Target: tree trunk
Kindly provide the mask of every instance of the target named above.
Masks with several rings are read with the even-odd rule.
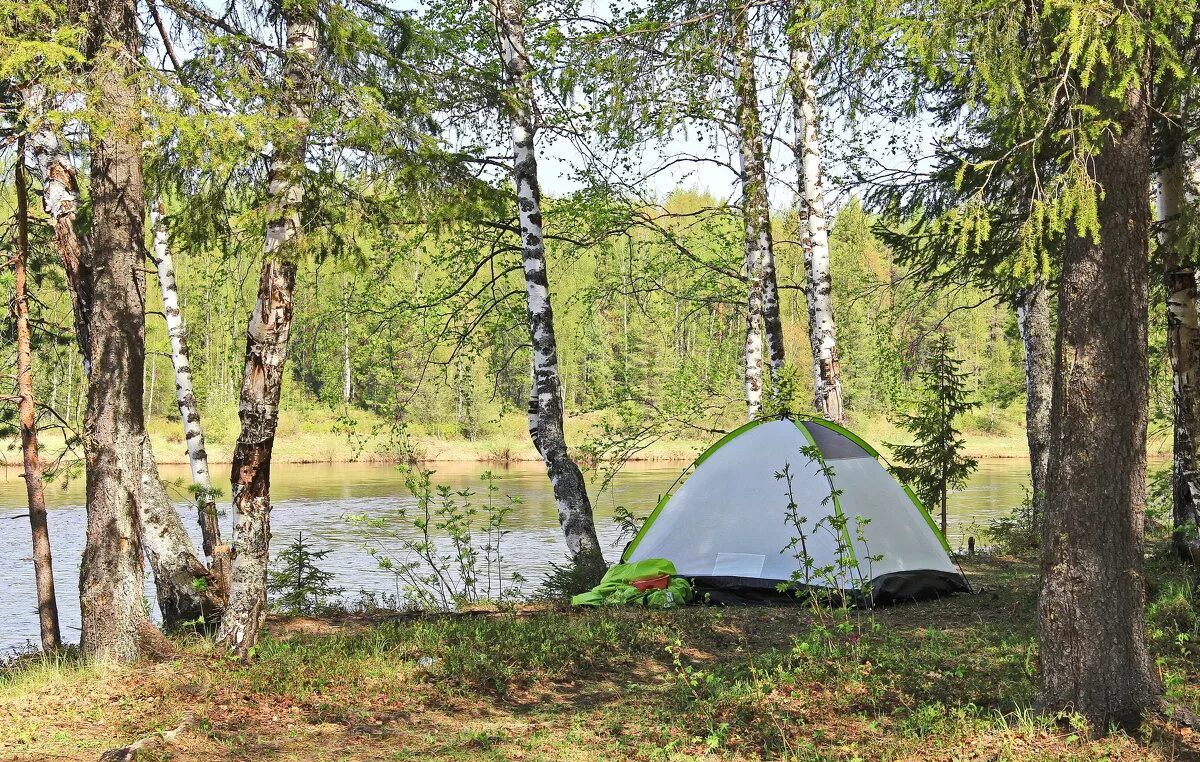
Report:
[[[784,364],[784,347],[774,258],[762,129],[753,54],[750,45],[746,7],[738,6],[732,9],[733,42],[736,67],[734,82],[742,189],[743,220],[745,228],[744,245],[748,283],[745,381],[748,417],[753,419],[762,411],[764,344],[766,348],[766,362],[770,380],[776,383]]]
[[[177,402],[183,425],[192,481],[197,491],[196,498],[204,554],[213,564],[216,578],[224,579],[228,573],[228,548],[222,544],[218,515],[197,401],[194,393],[185,328],[180,305],[175,273],[164,216],[166,207],[159,200],[150,211],[154,238],[153,257],[156,266],[168,336],[170,341]]]
[[[91,368],[91,350],[90,327],[92,298],[89,265],[86,256],[86,242],[79,238],[74,227],[75,213],[79,198],[74,169],[69,156],[44,117],[49,108],[44,88],[35,85],[21,91],[28,111],[43,118],[32,134],[33,153],[37,162],[44,190],[43,207],[54,223],[56,248],[62,264],[72,304],[77,342],[83,362],[83,393],[87,392],[87,381]],[[190,539],[182,528],[177,512],[172,508],[170,512],[159,517],[162,522],[172,522],[179,528],[165,536],[184,543],[170,554],[174,557],[195,556]],[[186,590],[158,590],[159,597],[184,599],[194,594],[189,583]],[[156,588],[175,585],[180,575],[172,574],[159,579],[156,566]],[[66,419],[71,422],[71,369],[68,364],[68,390]],[[214,580],[228,578],[227,572],[213,576]],[[144,483],[147,475],[143,473],[140,477]]]
[[[1180,556],[1195,563],[1200,563],[1200,541],[1195,534],[1200,521],[1200,370],[1200,326],[1198,322],[1197,280],[1195,264],[1187,261],[1180,251],[1179,239],[1183,231],[1183,218],[1193,200],[1193,195],[1200,172],[1197,159],[1187,160],[1181,138],[1175,137],[1176,149],[1159,176],[1157,204],[1159,228],[1159,249],[1164,268],[1163,273],[1167,312],[1167,347],[1173,375],[1173,433],[1172,510],[1175,547]]]
[[[1018,325],[1024,350],[1024,364],[1027,396],[1026,403],[1026,424],[1031,470],[1032,508],[1034,527],[1039,526],[1045,514],[1046,480],[1048,465],[1050,434],[1050,410],[1053,381],[1054,350],[1049,301],[1049,290],[1044,280],[1038,279],[1035,283],[1020,291],[1015,298]]]
[[[343,380],[342,399],[344,407],[348,408],[350,404],[353,390],[352,383],[352,371],[350,341],[350,317],[349,310],[350,296],[347,286],[347,290],[343,297],[342,305],[343,339]]]
[[[27,293],[28,229],[28,190],[25,166],[25,138],[18,137],[15,168],[17,227],[17,250],[14,259],[15,278],[13,303],[17,332],[17,352],[18,358],[17,389],[24,472],[32,537],[34,573],[38,607],[41,645],[44,652],[54,651],[62,646],[52,567],[51,549],[39,454],[33,382],[32,353]]]
[[[143,219],[145,209],[138,102],[140,94],[131,73],[139,50],[136,7],[132,0],[100,0],[90,9],[88,51],[97,88],[96,108],[110,127],[93,138],[91,167],[92,233],[80,264],[89,305],[86,327],[91,338],[91,360],[83,437],[86,465],[87,532],[80,573],[81,649],[87,660],[99,662],[132,662],[138,658],[150,628],[143,605],[143,562],[139,514],[142,449],[145,432],[142,403],[145,350],[144,334]],[[117,45],[115,60],[97,61],[112,54],[114,41]]]
[[[257,300],[248,324],[246,355],[239,410],[241,430],[234,452],[231,472],[234,549],[229,600],[222,622],[219,639],[245,661],[256,642],[266,614],[266,589],[270,534],[270,466],[293,311],[298,241],[301,231],[302,180],[309,113],[312,102],[312,79],[317,49],[317,26],[302,6],[290,6],[285,15],[287,45],[282,102],[287,116],[294,124],[294,133],[277,148],[270,167],[269,212]]]
[[[801,4],[795,9],[788,32],[791,67],[789,82],[792,98],[797,168],[800,181],[802,237],[806,275],[805,294],[808,307],[809,333],[813,359],[814,405],[819,414],[838,423],[844,421],[844,415],[832,296],[831,262],[828,238],[828,225],[823,194],[822,157],[810,38],[801,25],[803,9]]]
[[[533,354],[529,422],[532,441],[544,458],[569,552],[584,581],[593,584],[603,575],[606,566],[596,533],[592,509],[582,473],[568,451],[563,424],[563,408],[551,298],[546,265],[536,156],[530,62],[525,50],[524,9],[518,0],[487,0],[499,40],[501,60],[506,72],[511,95],[508,100],[514,155],[514,176],[521,233],[522,252],[527,298],[527,310]]]
[[[154,574],[156,595],[163,618],[163,628],[169,632],[191,626],[211,631],[219,621],[223,604],[224,581],[195,555],[192,544],[160,479],[148,436],[142,439],[142,456],[140,517],[146,554]]]
[[[79,202],[79,190],[74,167],[53,126],[45,117],[52,108],[45,88],[40,85],[32,85],[20,91],[27,112],[38,119],[38,125],[30,135],[31,148],[38,167],[39,178],[43,187],[43,208],[53,225],[55,245],[64,269],[65,279],[73,310],[74,325],[83,360],[85,382],[90,373],[91,362],[88,314],[93,297],[89,291],[91,275],[85,269],[82,243],[75,229],[75,220]]]
[[[1161,689],[1145,644],[1144,518],[1148,387],[1147,332],[1148,253],[1149,115],[1145,93],[1130,89],[1122,106],[1103,98],[1094,82],[1085,96],[1092,106],[1115,116],[1118,125],[1106,134],[1100,153],[1092,159],[1092,171],[1104,194],[1098,199],[1099,242],[1074,230],[1068,232],[1059,297],[1058,349],[1055,357],[1050,451],[1039,604],[1039,651],[1042,705],[1049,711],[1075,711],[1087,718],[1096,732],[1104,733],[1111,722],[1133,731],[1146,711],[1155,706]]]

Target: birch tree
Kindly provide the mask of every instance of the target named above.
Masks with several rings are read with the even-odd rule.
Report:
[[[592,509],[583,475],[568,451],[563,424],[563,407],[558,362],[558,354],[545,253],[541,199],[535,148],[534,92],[532,87],[533,65],[525,46],[525,10],[520,0],[487,0],[497,37],[500,58],[506,76],[505,115],[510,122],[513,154],[513,179],[516,191],[530,338],[533,351],[530,400],[528,413],[530,436],[544,460],[558,509],[559,519],[569,551],[583,579],[590,582],[603,576],[605,564],[595,529]]]
[[[191,477],[197,491],[196,496],[204,555],[218,568],[214,576],[227,588],[228,549],[222,544],[218,516],[197,400],[194,392],[185,325],[182,315],[168,230],[166,225],[164,205],[160,199],[152,207],[150,217],[153,234],[152,258],[156,267],[168,337],[170,342],[177,403],[183,426]]]
[[[39,450],[33,378],[33,363],[27,287],[27,265],[29,257],[29,237],[28,188],[25,164],[25,139],[18,137],[15,170],[17,248],[13,259],[14,277],[13,309],[17,327],[17,382],[19,422],[28,510],[32,535],[33,561],[41,643],[43,652],[56,651],[62,644],[54,582],[52,556]]]
[[[55,109],[51,95],[45,86],[35,83],[22,88],[21,93],[27,121],[33,124],[29,142],[41,182],[43,208],[53,225],[55,247],[63,267],[68,291],[71,300],[76,338],[81,351],[85,377],[89,376],[91,363],[88,314],[92,295],[87,291],[89,275],[84,269],[83,244],[76,230],[75,223],[80,201],[80,194],[74,166],[62,140],[48,117]]]
[[[747,8],[741,5],[731,7],[732,53],[735,63],[734,83],[735,119],[738,135],[745,245],[745,264],[748,282],[745,354],[745,384],[748,418],[754,419],[761,411],[765,366],[769,379],[776,380],[784,365],[784,350],[775,267],[767,184],[767,172],[758,89]]]
[[[793,8],[787,32],[790,69],[788,81],[793,111],[794,139],[793,147],[799,179],[801,235],[805,267],[805,295],[808,308],[808,330],[812,353],[815,410],[823,416],[838,423],[844,421],[841,379],[833,307],[830,250],[828,236],[828,221],[825,208],[818,106],[813,71],[813,55],[810,37],[804,23],[805,4],[801,3]]]
[[[1172,372],[1173,402],[1172,508],[1175,546],[1181,556],[1200,564],[1200,541],[1195,534],[1200,522],[1200,390],[1200,327],[1198,323],[1197,278],[1195,261],[1186,251],[1192,238],[1187,227],[1194,216],[1196,194],[1200,184],[1200,161],[1189,151],[1178,130],[1164,129],[1169,146],[1165,165],[1158,174],[1156,206],[1158,220],[1159,256],[1162,262],[1167,316],[1167,346]]]
[[[239,406],[241,431],[235,448],[232,467],[233,553],[229,600],[220,626],[219,640],[242,659],[247,659],[265,620],[270,531],[270,470],[290,328],[293,316],[297,250],[300,244],[304,162],[312,97],[313,74],[317,53],[317,20],[307,4],[288,2],[283,9],[286,44],[280,107],[286,126],[275,147],[270,166],[266,230],[257,299],[247,329],[246,359]]]
[[[1039,277],[1033,283],[1017,292],[1014,299],[1018,326],[1024,351],[1023,357],[1026,392],[1026,433],[1031,469],[1031,507],[1035,527],[1039,526],[1045,513],[1046,478],[1048,467],[1050,436],[1050,410],[1053,376],[1054,339],[1051,321],[1050,298],[1052,293],[1044,277]]]

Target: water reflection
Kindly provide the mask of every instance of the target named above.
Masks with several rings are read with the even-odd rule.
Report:
[[[396,580],[363,551],[363,535],[344,518],[351,513],[386,514],[414,501],[405,488],[403,475],[391,465],[353,463],[349,464],[279,464],[272,468],[274,500],[272,549],[276,552],[303,531],[317,549],[330,549],[323,566],[337,574],[333,584],[354,595],[363,590],[395,594]],[[536,584],[552,562],[562,560],[563,546],[557,524],[557,512],[543,468],[537,463],[523,463],[504,468],[472,463],[438,463],[433,481],[458,489],[482,490],[481,473],[491,469],[502,493],[524,500],[512,516],[512,532],[505,540],[506,564]],[[19,468],[0,469],[0,547],[7,549],[0,557],[0,649],[36,641],[38,634],[24,486]],[[59,605],[66,640],[77,640],[79,623],[77,580],[84,536],[83,481],[80,477],[67,485],[47,488]],[[1005,512],[1022,499],[1027,477],[1024,459],[984,461],[966,489],[950,497],[950,545],[958,547],[990,517]],[[615,506],[626,506],[643,517],[674,482],[685,463],[632,464],[617,477],[607,492],[594,498],[598,530],[609,558],[619,555],[618,530],[612,519]],[[187,503],[187,466],[162,466],[162,474],[181,506]],[[192,513],[185,508],[185,523],[198,544],[199,536]]]

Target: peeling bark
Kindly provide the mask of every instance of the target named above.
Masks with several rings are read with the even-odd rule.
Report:
[[[736,62],[734,81],[742,190],[745,259],[748,279],[745,385],[748,417],[753,419],[760,413],[762,406],[764,351],[765,345],[767,371],[772,381],[777,381],[784,364],[784,346],[772,239],[763,138],[753,52],[750,47],[746,7],[732,8],[733,52]]]
[[[159,200],[152,209],[150,216],[154,239],[152,258],[156,266],[168,336],[170,341],[177,405],[182,419],[192,481],[198,490],[197,503],[199,524],[201,529],[204,555],[213,562],[217,577],[227,576],[228,548],[223,545],[197,400],[194,393],[185,328],[180,305],[168,233],[164,219],[165,207]]]
[[[805,294],[808,308],[809,334],[813,360],[814,406],[820,415],[837,422],[845,421],[833,305],[830,249],[828,239],[828,219],[825,211],[821,147],[810,38],[801,25],[803,5],[794,9],[788,32],[788,39],[791,70],[789,80],[793,106],[794,146],[800,185],[802,240],[806,275]]]
[[[43,208],[53,225],[55,246],[64,269],[66,283],[72,306],[74,325],[83,360],[85,380],[90,374],[91,359],[88,315],[92,301],[90,290],[90,278],[83,255],[83,244],[75,229],[75,220],[80,198],[75,169],[63,144],[47,116],[54,109],[45,88],[37,84],[21,89],[23,104],[29,119],[36,119],[36,126],[30,135],[30,145],[37,167],[42,188]]]
[[[18,413],[23,459],[23,471],[32,536],[33,560],[39,619],[41,647],[44,652],[56,651],[62,645],[52,566],[52,556],[39,452],[33,381],[32,353],[27,290],[28,232],[28,191],[25,164],[25,138],[19,137],[17,143],[17,156],[15,165],[17,248],[13,263],[15,272],[13,310],[16,324],[18,367],[17,373]]]
[[[255,645],[266,616],[266,590],[270,534],[270,466],[293,311],[296,274],[295,251],[301,231],[302,180],[309,114],[312,104],[312,80],[317,50],[317,25],[302,6],[290,6],[284,13],[288,53],[284,67],[284,107],[295,128],[289,140],[278,146],[271,163],[268,194],[269,212],[257,300],[248,324],[246,358],[239,407],[241,430],[234,453],[231,472],[234,545],[229,598],[219,634],[221,642],[245,661]]]
[[[519,214],[528,317],[533,354],[529,422],[531,438],[544,459],[558,509],[559,519],[570,554],[585,580],[599,580],[606,567],[596,533],[592,509],[582,473],[568,451],[563,426],[563,408],[552,307],[546,265],[536,156],[531,63],[525,50],[524,9],[519,0],[487,0],[499,40],[500,54],[510,87],[508,102],[514,157],[513,173]]]
[[[1182,254],[1180,243],[1187,217],[1193,207],[1197,186],[1200,181],[1200,159],[1186,156],[1182,140],[1177,139],[1178,147],[1159,175],[1157,202],[1159,250],[1162,261],[1167,313],[1167,344],[1173,379],[1173,432],[1172,509],[1175,547],[1180,556],[1195,563],[1200,563],[1200,541],[1195,536],[1200,522],[1200,370],[1200,327],[1198,323],[1197,276],[1195,264]]]
[[[142,449],[145,432],[142,404],[145,351],[144,333],[143,224],[145,209],[137,83],[130,75],[140,48],[134,0],[95,2],[89,13],[88,53],[97,91],[97,106],[109,127],[93,139],[91,166],[92,234],[80,264],[89,305],[86,327],[91,340],[91,362],[83,436],[86,465],[87,529],[80,574],[81,650],[89,662],[135,662],[153,631],[143,608],[143,560],[139,514]]]
[[[1101,734],[1112,724],[1135,731],[1145,713],[1157,707],[1162,688],[1147,651],[1145,631],[1144,523],[1148,389],[1147,343],[1150,137],[1148,100],[1143,92],[1130,88],[1122,107],[1101,95],[1101,85],[1094,82],[1085,93],[1084,102],[1113,115],[1117,122],[1091,161],[1093,176],[1104,192],[1098,199],[1099,239],[1068,230],[1059,294],[1058,335],[1051,414],[1052,427],[1041,567],[1038,630],[1041,704],[1047,711],[1077,711]]]
[[[1024,350],[1024,363],[1026,386],[1026,426],[1030,460],[1033,516],[1036,527],[1045,514],[1046,478],[1048,466],[1050,435],[1050,411],[1053,382],[1054,349],[1049,300],[1049,290],[1044,280],[1039,280],[1019,292],[1015,298],[1018,325]]]

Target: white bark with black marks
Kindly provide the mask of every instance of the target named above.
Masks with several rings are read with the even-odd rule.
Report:
[[[1187,151],[1180,140],[1178,147],[1158,176],[1157,209],[1159,249],[1164,268],[1163,273],[1167,313],[1167,344],[1173,379],[1173,434],[1172,509],[1175,545],[1178,554],[1200,564],[1200,542],[1194,538],[1200,519],[1200,321],[1200,302],[1197,297],[1197,273],[1194,259],[1181,251],[1186,225],[1195,218],[1197,192],[1200,188],[1200,159]]]
[[[220,641],[241,659],[248,659],[265,621],[270,532],[270,468],[291,325],[296,275],[296,248],[301,231],[302,178],[317,45],[317,25],[302,6],[290,6],[285,13],[286,41],[283,105],[295,131],[277,146],[269,168],[268,215],[257,300],[248,324],[246,358],[239,407],[241,430],[234,452],[231,474],[234,547],[229,598],[218,636]]]
[[[163,618],[163,629],[170,631],[190,626],[208,630],[218,622],[223,603],[220,597],[224,585],[197,556],[175,508],[160,479],[148,436],[143,438],[140,511],[143,545],[155,578],[156,595]],[[196,585],[197,581],[203,581],[205,585]]]
[[[792,97],[795,142],[794,147],[800,184],[800,203],[801,235],[806,274],[805,289],[809,320],[809,337],[812,350],[815,410],[824,417],[839,422],[845,419],[832,294],[831,260],[824,195],[822,157],[811,45],[807,32],[799,26],[801,8],[795,12],[788,35],[791,66],[789,84]]]
[[[524,8],[518,0],[487,0],[498,38],[499,50],[509,89],[507,101],[514,155],[513,177],[516,191],[532,353],[532,376],[529,421],[531,437],[546,464],[568,550],[585,579],[598,581],[606,566],[595,530],[592,508],[581,471],[568,452],[563,426],[563,409],[551,299],[546,265],[539,184],[535,151],[534,96],[531,84],[532,66],[525,49]]]
[[[177,404],[182,419],[192,481],[199,491],[197,502],[205,556],[212,560],[222,542],[198,403],[194,391],[186,335],[186,329],[182,315],[163,203],[159,200],[152,207],[150,216],[154,241],[152,257],[156,267],[167,331],[170,344]]]
[[[732,10],[734,73],[735,119],[738,132],[744,230],[744,247],[748,283],[747,300],[747,328],[745,346],[745,386],[748,418],[754,419],[761,411],[764,380],[764,364],[771,380],[776,382],[784,364],[784,345],[774,258],[763,136],[754,57],[749,37],[747,8],[737,7]]]
[[[85,271],[84,246],[74,227],[80,199],[74,165],[48,115],[56,109],[44,86],[34,84],[20,90],[26,115],[35,125],[29,136],[29,146],[35,160],[42,189],[43,209],[48,216],[54,229],[55,246],[64,269],[65,279],[72,305],[77,342],[81,349],[85,379],[90,376],[91,350],[88,315],[92,303],[89,288],[90,275]]]
[[[1050,412],[1053,383],[1054,339],[1052,328],[1048,286],[1044,280],[1040,279],[1019,292],[1014,299],[1018,326],[1024,350],[1024,366],[1026,386],[1026,431],[1030,457],[1032,509],[1035,525],[1039,525],[1045,510],[1046,476],[1048,468],[1050,437]]]

